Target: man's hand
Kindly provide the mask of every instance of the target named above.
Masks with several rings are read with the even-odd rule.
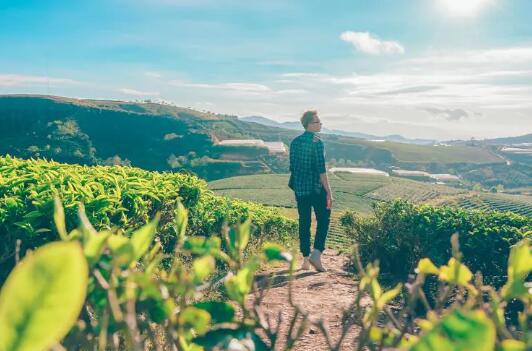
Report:
[[[332,194],[329,190],[329,192],[327,192],[326,199],[326,206],[328,210],[329,208],[329,211],[332,207],[333,199]]]

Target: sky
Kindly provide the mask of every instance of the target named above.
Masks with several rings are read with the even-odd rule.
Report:
[[[379,135],[400,134],[407,137],[446,140],[520,135],[532,132],[532,3],[528,0],[320,0],[93,0],[89,1],[41,0],[0,0],[0,94],[47,94],[83,98],[163,101],[199,110],[241,116],[263,116],[279,121],[296,121],[305,110],[316,109],[326,127]]]

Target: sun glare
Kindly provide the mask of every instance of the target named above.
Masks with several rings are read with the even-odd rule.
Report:
[[[493,0],[437,0],[439,6],[445,10],[449,15],[463,17],[474,17],[489,5],[495,1]]]

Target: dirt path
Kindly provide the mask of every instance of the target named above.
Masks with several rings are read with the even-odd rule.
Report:
[[[335,344],[342,332],[342,322],[343,310],[347,309],[354,299],[358,286],[352,274],[348,273],[345,268],[349,259],[344,255],[339,255],[330,249],[322,255],[322,262],[329,271],[322,273],[313,270],[306,271],[298,270],[295,274],[293,285],[293,294],[295,302],[302,310],[309,313],[311,318],[322,319],[329,333],[331,339]],[[294,314],[294,310],[290,305],[288,297],[288,279],[286,267],[282,267],[265,273],[259,276],[259,281],[264,281],[268,278],[273,278],[273,284],[271,288],[265,291],[265,296],[260,308],[275,326],[279,311],[283,318],[281,324],[281,339],[283,344],[290,326],[291,318]],[[314,350],[328,350],[326,341],[321,332],[315,327],[307,327],[301,339],[296,342],[294,349],[299,351]],[[353,350],[353,340],[358,333],[352,328],[342,344],[342,350]]]

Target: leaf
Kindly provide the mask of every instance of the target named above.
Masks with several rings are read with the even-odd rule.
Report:
[[[215,267],[215,262],[213,256],[204,256],[194,260],[192,268],[194,280],[195,284],[200,284],[214,271]]]
[[[532,248],[528,239],[525,239],[517,244],[511,249],[508,264],[508,280],[501,290],[502,295],[505,299],[520,298],[525,298],[530,295],[527,288],[525,285],[525,280],[532,270]]]
[[[235,228],[231,228],[228,235],[229,237],[229,246],[231,251],[235,254],[241,254],[247,245],[249,241],[250,229],[251,221],[249,218],[244,222],[243,222]]]
[[[487,318],[486,314],[482,311],[469,312],[465,311],[455,310],[435,324],[433,329],[422,335],[419,340],[409,351],[431,351],[435,350],[442,351],[469,350],[482,351],[490,351],[494,350],[496,332],[494,324]]]
[[[453,257],[449,261],[447,266],[443,266],[440,268],[439,279],[451,283],[461,286],[468,286],[471,279],[472,279],[473,275],[468,267],[458,261]]]
[[[220,250],[221,242],[218,237],[209,237],[208,239],[204,237],[194,236],[196,237],[190,237],[185,240],[183,247],[184,250],[188,251],[193,254],[198,255],[203,255],[210,254],[215,256]]]
[[[175,214],[175,220],[174,220],[177,239],[177,242],[180,243],[184,240],[188,222],[188,212],[182,204],[181,202],[178,202],[177,209],[176,207]]]
[[[254,271],[249,267],[244,267],[235,275],[227,279],[224,284],[229,297],[233,300],[243,304],[246,295],[250,292],[252,285],[253,279],[253,275]]]
[[[210,314],[206,311],[195,307],[189,306],[184,309],[180,314],[178,319],[180,327],[186,332],[190,332],[192,328],[197,335],[203,335],[208,331],[209,325],[211,318]]]
[[[66,228],[65,221],[64,209],[61,202],[57,196],[55,197],[54,198],[54,222],[58,232],[61,239],[61,240],[65,241],[69,240]]]
[[[437,275],[439,274],[439,270],[433,263],[429,258],[422,258],[418,263],[418,265],[415,271],[416,273],[421,274],[426,274],[424,275],[432,274]]]
[[[392,290],[387,291],[381,295],[381,296],[377,301],[377,305],[378,309],[382,309],[387,303],[393,299],[400,293],[402,288],[402,283],[398,283]]]
[[[112,234],[110,231],[104,231],[90,236],[84,245],[84,254],[87,259],[90,266],[93,266],[99,259],[102,253],[105,244],[107,240]]]
[[[113,255],[113,261],[119,264],[129,264],[133,259],[134,255],[134,251],[129,239],[121,235],[111,235],[108,239],[108,245]]]
[[[32,254],[25,257],[13,270],[9,276],[0,293],[0,350],[46,350],[65,336],[77,319],[85,299],[88,280],[88,268],[80,244],[76,242],[61,242],[47,244],[38,249]]]
[[[268,261],[281,260],[290,262],[292,259],[292,255],[289,253],[284,251],[283,247],[278,244],[274,243],[266,242],[268,243],[265,243],[263,248],[263,252],[267,260]]]
[[[142,227],[133,233],[130,241],[133,248],[133,261],[138,260],[142,257],[149,248],[153,241],[156,231],[160,216],[158,213],[153,220]]]
[[[194,304],[194,307],[205,310],[211,315],[213,323],[220,323],[231,322],[235,315],[235,308],[231,305],[225,302],[217,301],[205,301],[199,302]]]
[[[502,341],[501,346],[501,351],[526,351],[526,346],[524,342],[517,340],[510,339]]]

